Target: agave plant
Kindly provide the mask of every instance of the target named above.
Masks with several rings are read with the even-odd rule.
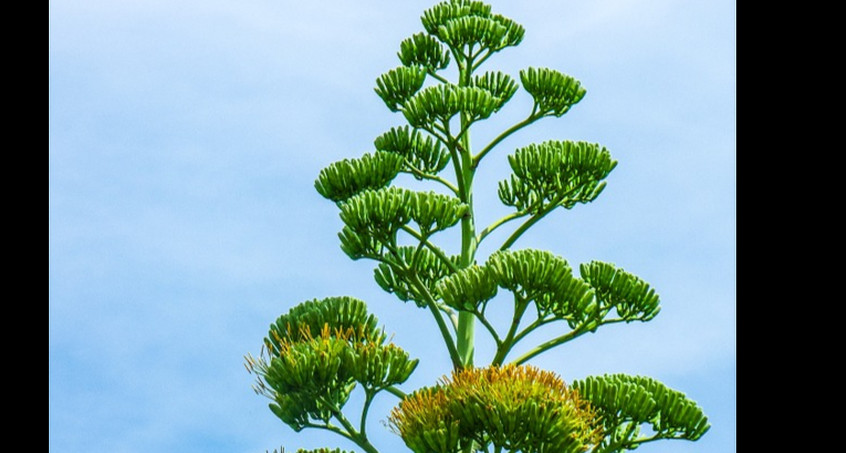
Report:
[[[349,297],[330,297],[302,302],[272,323],[259,357],[246,356],[246,368],[257,376],[255,391],[271,399],[270,410],[294,430],[323,429],[346,438],[368,453],[379,452],[366,433],[368,412],[374,398],[383,391],[400,399],[388,419],[391,428],[414,453],[502,452],[621,452],[658,439],[698,440],[709,428],[707,417],[693,400],[649,377],[621,375],[590,376],[567,385],[559,376],[526,363],[536,356],[609,324],[651,321],[660,311],[660,298],[648,283],[614,264],[597,261],[579,264],[577,275],[566,259],[544,250],[513,248],[519,237],[551,212],[595,201],[617,163],[602,144],[557,139],[523,146],[507,157],[513,173],[498,184],[499,199],[513,212],[479,229],[473,198],[475,176],[480,164],[506,137],[546,117],[561,117],[584,98],[586,91],[577,79],[551,68],[521,69],[518,79],[498,71],[481,72],[482,65],[495,53],[521,43],[525,28],[477,0],[448,0],[430,7],[421,17],[424,30],[399,43],[399,66],[377,78],[375,92],[390,110],[401,114],[409,125],[390,129],[375,139],[373,152],[331,164],[320,172],[314,185],[319,194],[337,205],[344,226],[339,235],[341,248],[351,259],[375,261],[375,283],[404,302],[410,301],[433,316],[452,363],[441,382],[407,393],[398,388],[414,372],[418,361],[390,341],[363,301]],[[526,117],[480,148],[470,147],[471,127],[501,110],[521,87],[534,102]],[[498,330],[488,317],[487,304],[504,290],[513,302],[511,324]],[[514,357],[513,349],[541,326],[557,322],[559,334]],[[482,367],[473,363],[477,323],[480,335],[489,335],[496,347],[492,361]],[[401,172],[437,186],[438,191],[419,192],[391,185]],[[478,247],[500,228],[513,228],[503,243],[488,257],[477,256]],[[460,250],[451,252],[434,242],[438,233],[451,228],[460,228]],[[347,402],[356,386],[365,393],[357,425],[347,417]],[[457,65],[457,80],[449,80],[442,72],[452,64]],[[341,452],[325,448],[309,452]]]

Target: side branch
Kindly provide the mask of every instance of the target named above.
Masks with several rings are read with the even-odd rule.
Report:
[[[513,341],[513,345],[515,345],[525,337],[533,331],[542,326],[555,321],[563,320],[559,318],[545,318],[547,319],[538,318],[533,322],[521,331],[515,335]]]
[[[567,334],[557,337],[542,344],[534,348],[511,362],[516,365],[520,365],[526,362],[532,358],[546,351],[569,341],[590,331],[587,329],[582,329],[581,327],[572,331]]]
[[[366,421],[370,406],[375,396],[376,392],[365,390],[365,398],[360,419],[360,426],[359,430],[366,439],[366,434],[364,434],[366,430]]]
[[[438,130],[434,130],[437,125],[432,125],[435,127],[419,127],[434,137],[445,146],[446,146],[450,143],[447,137],[442,136],[438,131],[444,129],[438,126]]]
[[[490,234],[496,229],[501,226],[510,221],[527,215],[527,212],[522,211],[518,211],[502,218],[493,223],[481,231],[477,238],[477,244],[481,243],[486,236]]]
[[[501,345],[496,356],[495,361],[497,365],[501,365],[514,347],[526,336],[538,328],[548,323],[558,320],[559,319],[544,319],[538,318],[533,322],[511,338],[509,343],[506,345]]]
[[[454,368],[458,369],[462,368],[462,362],[456,348],[455,342],[447,327],[439,310],[437,303],[429,292],[427,287],[422,283],[417,275],[409,273],[419,292],[425,296],[427,305],[436,321],[448,350]]]
[[[457,148],[458,144],[455,138],[451,136],[449,129],[449,122],[444,122],[443,128],[445,131],[446,138],[444,139],[440,138],[440,136],[435,136],[445,145],[449,152],[451,157],[451,161],[454,171],[458,187],[458,195],[461,199],[461,195],[466,193],[465,182],[463,176],[464,170],[458,149]]]
[[[523,300],[515,293],[515,310],[513,315],[512,322],[504,340],[499,345],[497,352],[491,364],[499,367],[503,362],[508,353],[516,343],[514,339],[521,320],[529,304],[529,300]]]
[[[474,71],[480,67],[482,63],[488,59],[494,52],[492,50],[488,49],[487,48],[487,52],[477,61],[473,64],[472,63],[471,71]],[[474,58],[479,56],[481,53],[481,48],[479,52],[474,55]]]
[[[499,250],[506,250],[524,233],[536,223],[560,205],[560,203],[570,195],[575,189],[566,192],[551,202],[545,207],[541,209],[522,224],[502,245]],[[541,200],[537,202],[540,204]]]
[[[446,187],[450,190],[457,196],[459,195],[458,188],[449,181],[439,176],[426,173],[413,166],[406,162],[405,164],[413,175],[419,178],[424,179],[430,180],[438,182]]]
[[[539,213],[532,216],[521,225],[503,244],[500,248],[501,251],[506,250],[514,244],[518,238],[557,206],[552,204],[550,208],[542,210]]]
[[[476,155],[473,157],[472,166],[475,169],[483,158],[489,152],[503,140],[515,132],[543,117],[543,115],[537,115],[533,112],[526,119],[514,125],[502,133],[491,142]]]
[[[452,261],[445,255],[443,251],[430,242],[417,231],[407,225],[403,225],[401,229],[419,241],[428,248],[453,272],[457,272],[459,270]]]
[[[478,311],[474,311],[474,314],[478,320],[479,319],[482,324],[488,331],[491,335],[495,342],[498,348],[502,346],[502,341],[495,329],[486,318],[483,313]]]
[[[433,70],[430,69],[426,71],[428,75],[443,83],[448,84],[450,83],[447,79],[439,75]]]
[[[328,423],[321,425],[311,423],[307,423],[303,426],[307,427],[325,429],[348,439],[360,447],[368,453],[380,453],[369,441],[363,430],[363,424],[361,432],[355,430],[351,422],[346,418],[338,407],[318,397],[318,401],[328,408],[333,416],[340,422],[344,429],[332,425]]]
[[[390,386],[383,389],[385,390],[397,397],[401,400],[407,397],[407,394],[394,386]]]
[[[364,433],[365,432],[357,432],[350,421],[339,411],[333,410],[333,414],[338,421],[342,424],[349,434],[349,438],[368,453],[379,453],[377,449],[371,444]]]
[[[627,321],[624,319],[618,318],[608,320],[599,322],[595,328],[587,325],[582,325],[567,334],[557,337],[542,344],[527,352],[510,363],[517,365],[520,365],[526,362],[532,358],[544,352],[574,339],[586,333],[590,332],[603,325],[617,323]]]

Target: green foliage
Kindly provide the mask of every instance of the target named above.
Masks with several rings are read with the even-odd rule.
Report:
[[[434,296],[440,294],[436,289],[436,284],[452,273],[451,269],[436,255],[428,249],[419,249],[412,247],[399,247],[394,261],[381,262],[374,271],[374,277],[378,285],[387,292],[395,294],[400,300],[405,301],[413,300],[420,307],[427,307],[427,294]],[[422,290],[416,287],[412,277],[417,279],[424,285]],[[458,265],[458,259],[453,257],[450,261],[454,267]]]
[[[378,78],[377,83],[376,93],[380,96],[391,111],[398,111],[400,107],[420,89],[425,81],[426,73],[425,69],[414,67],[408,67],[402,66],[391,70]]]
[[[425,173],[435,175],[445,168],[449,162],[450,155],[442,146],[440,142],[435,141],[431,136],[424,136],[418,129],[411,129],[407,126],[394,128],[375,139],[374,145],[377,150],[387,151],[398,154],[404,158],[407,166],[418,179],[422,179],[419,175]]]
[[[578,276],[565,258],[545,250],[511,248],[522,235],[553,210],[593,202],[605,190],[607,177],[618,164],[603,145],[581,141],[551,140],[519,147],[507,158],[513,173],[497,185],[500,200],[515,210],[476,232],[477,214],[473,205],[474,181],[479,165],[506,138],[542,118],[562,116],[583,99],[586,91],[576,78],[553,69],[530,67],[519,72],[519,79],[500,71],[479,72],[482,64],[495,53],[519,44],[526,34],[522,25],[497,13],[481,1],[447,0],[422,12],[423,30],[402,41],[397,54],[401,65],[377,77],[375,91],[391,112],[401,113],[408,124],[392,128],[374,139],[374,152],[330,164],[319,172],[314,189],[337,206],[343,226],[339,235],[341,250],[353,260],[374,260],[374,280],[383,290],[432,314],[454,369],[438,383],[407,394],[397,387],[407,381],[419,362],[391,342],[361,300],[350,297],[332,297],[302,302],[271,324],[259,360],[247,355],[247,369],[257,376],[255,391],[271,399],[270,410],[293,429],[318,428],[343,436],[367,453],[379,453],[366,434],[368,412],[376,395],[386,391],[400,399],[388,422],[413,453],[519,452],[524,453],[622,452],[657,439],[698,440],[708,429],[708,419],[694,401],[650,378],[616,374],[578,380],[569,388],[557,375],[525,364],[533,358],[607,325],[652,320],[660,311],[660,297],[647,282],[615,265],[598,261],[580,264]],[[533,103],[525,119],[509,127],[474,153],[470,143],[471,127],[505,108],[522,87]],[[488,367],[474,367],[474,346],[477,321],[497,347]],[[479,244],[492,238],[491,233],[519,219],[524,220],[488,258],[477,256]],[[503,328],[487,317],[487,305],[512,298],[511,323]],[[547,339],[512,358],[514,347],[551,322],[558,326]],[[439,186],[440,191],[416,191],[394,186],[402,173]],[[433,243],[436,234],[455,227],[460,230],[460,250],[453,251]],[[345,414],[356,388],[365,396],[355,427]],[[457,71],[456,81],[442,74],[452,63]],[[345,453],[324,448],[297,453]]]
[[[387,186],[403,168],[403,156],[394,153],[377,151],[373,154],[365,153],[360,159],[346,159],[332,164],[321,171],[315,183],[315,188],[322,196],[333,201],[341,202],[367,189],[375,190]]]
[[[498,51],[508,46],[516,46],[522,41],[525,31],[523,27],[510,19],[497,14],[491,14],[491,6],[477,1],[451,1],[438,4],[423,13],[421,20],[426,31],[453,49],[463,49],[467,47],[472,51],[473,47],[477,46],[490,51]]]
[[[478,45],[484,48],[499,50],[507,45],[505,38],[507,34],[507,28],[496,21],[492,19],[475,16],[464,16],[448,21],[438,27],[438,36],[444,43],[453,48],[460,48],[469,47],[473,45]]]
[[[330,297],[319,300],[306,301],[291,308],[288,313],[280,316],[270,327],[269,335],[265,338],[265,346],[271,349],[278,350],[284,341],[294,342],[315,337],[320,334],[326,326],[332,331],[345,331],[352,330],[356,341],[382,343],[385,338],[384,333],[377,328],[378,320],[374,315],[367,313],[366,305],[363,301],[347,296]]]
[[[427,87],[411,97],[403,104],[401,111],[411,126],[425,129],[430,128],[437,122],[446,124],[459,113],[469,115],[471,123],[478,120],[487,118],[495,111],[499,109],[500,99],[493,95],[486,89],[468,86],[463,87],[452,84],[444,84]]]
[[[607,436],[596,451],[601,452],[619,451],[623,449],[633,450],[642,443],[659,439],[675,439],[698,440],[711,428],[707,418],[695,402],[686,397],[683,393],[670,389],[652,378],[619,374],[600,376],[592,376],[580,381],[574,381],[573,386],[597,411]],[[640,436],[642,425],[647,425],[651,430],[651,435]]]
[[[331,417],[339,415],[357,383],[370,395],[407,380],[419,361],[410,359],[407,353],[393,344],[384,344],[386,338],[382,330],[376,328],[376,317],[367,313],[364,302],[350,297],[331,297],[326,299],[307,301],[297,305],[271,325],[259,360],[247,355],[247,369],[258,376],[254,390],[272,400],[270,410],[297,432],[306,427],[327,426]]]
[[[408,66],[418,66],[430,71],[438,70],[446,68],[450,61],[450,55],[447,49],[435,38],[424,33],[419,33],[401,42],[398,56],[403,65]]]
[[[643,321],[648,321],[654,318],[660,310],[659,303],[659,297],[648,283],[636,276],[607,263],[595,261],[580,266],[581,275],[595,290],[597,299],[606,307],[613,307],[620,317],[628,321],[638,320]]]
[[[440,280],[436,285],[436,293],[451,307],[461,310],[473,312],[481,305],[494,297],[497,293],[497,286],[494,277],[487,267],[474,265],[459,270],[455,273]]]
[[[498,71],[496,72],[488,72],[481,76],[476,76],[473,80],[473,86],[486,90],[497,99],[497,106],[494,111],[498,111],[508,102],[518,89],[517,83],[508,75]]]
[[[492,270],[498,285],[511,291],[518,300],[535,302],[540,318],[551,314],[559,318],[568,320],[574,328],[592,313],[592,292],[590,287],[582,281],[572,276],[572,271],[566,260],[546,251],[527,249],[515,251],[502,251],[494,253],[489,259],[487,264]]]
[[[455,19],[467,16],[472,16],[489,17],[491,13],[491,6],[480,1],[444,1],[423,12],[421,19],[424,29],[431,35],[440,39],[439,32],[440,27]]]
[[[530,68],[519,72],[524,89],[531,94],[535,102],[535,108],[541,112],[549,113],[555,116],[561,116],[584,97],[586,91],[577,80],[572,77],[551,69],[545,68]]]
[[[367,190],[348,199],[341,207],[340,216],[346,227],[356,234],[373,238],[385,246],[396,246],[396,235],[400,228],[412,221],[416,223],[422,234],[427,235],[440,231],[456,224],[464,213],[467,207],[457,199],[432,192],[416,192],[396,187],[390,187],[379,190]]]
[[[515,207],[521,212],[536,214],[547,211],[559,206],[569,209],[579,203],[587,203],[595,200],[605,187],[604,180],[617,164],[606,149],[597,144],[582,142],[558,141],[549,141],[539,144],[532,144],[520,149],[508,157],[513,173],[509,180],[500,182],[498,194],[501,201],[506,205]]]

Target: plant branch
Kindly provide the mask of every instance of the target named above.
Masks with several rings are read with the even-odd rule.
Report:
[[[432,123],[432,129],[441,133],[447,138],[445,139],[449,139],[449,137],[448,128],[443,126],[444,125],[439,125],[436,123]],[[433,130],[431,133],[435,133]]]
[[[558,205],[550,204],[550,207],[545,208],[525,221],[502,245],[499,250],[506,250],[524,233],[536,223],[555,208]]]
[[[398,261],[393,265],[408,276],[413,276],[416,282],[412,282],[418,290],[422,289],[427,300],[425,301],[428,307],[433,310],[433,314],[440,327],[443,322],[438,311],[444,311],[450,319],[455,333],[457,334],[458,330],[457,321],[451,311],[435,301],[428,289],[422,282],[416,272],[414,272],[414,266],[419,252],[424,243],[428,244],[430,248],[434,246],[428,242],[424,236],[406,225],[400,227],[420,240],[420,242],[410,265],[404,261],[395,248],[388,248]],[[446,259],[449,265],[451,263],[442,253],[438,255],[441,260]],[[435,247],[432,251],[439,252]],[[450,335],[447,330],[446,335]]]
[[[524,216],[529,213],[522,211],[517,211],[506,216],[496,221],[481,231],[477,239],[477,244],[482,242],[482,240],[500,226],[510,221]]]
[[[457,272],[458,269],[452,261],[445,255],[443,251],[431,243],[418,232],[412,228],[406,225],[402,225],[401,229],[416,239],[420,241],[436,255],[452,272]]]
[[[612,441],[605,447],[600,449],[599,452],[604,453],[612,453],[619,452],[621,448],[628,450],[632,443],[630,439],[638,426],[634,421],[628,423],[625,427],[625,431],[619,435],[617,432],[621,426],[622,421],[617,421],[615,431],[611,436]]]
[[[406,161],[406,165],[410,171],[410,173],[419,178],[424,179],[435,181],[440,183],[449,189],[458,197],[458,188],[454,186],[451,182],[439,176],[423,172],[407,162]]]
[[[554,200],[553,200],[524,222],[502,245],[499,250],[506,250],[526,231],[536,223],[560,205],[560,203],[576,189],[574,188],[562,194]],[[540,204],[542,200],[538,200],[538,204]]]
[[[636,439],[626,443],[625,447],[630,450],[629,446],[636,446],[641,444],[663,439],[672,440],[670,439],[683,440],[687,438],[680,436],[666,436],[658,433],[650,437]]]
[[[487,319],[482,312],[476,311],[475,310],[474,314],[480,321],[484,327],[488,330],[495,342],[498,348],[502,345],[502,341],[498,335],[495,329],[490,323]]]
[[[356,431],[352,424],[343,414],[338,406],[327,401],[323,397],[318,397],[317,401],[324,405],[341,424],[346,431],[332,425],[327,422],[324,426],[311,423],[307,423],[303,426],[325,429],[340,435],[350,440],[369,453],[379,453],[377,449],[369,442],[363,430],[360,432]]]
[[[428,75],[443,83],[448,84],[449,82],[447,79],[439,75],[432,69],[428,69],[427,72]]]
[[[567,334],[557,337],[542,344],[527,352],[510,363],[517,365],[522,364],[534,357],[548,350],[570,341],[586,333],[594,331],[597,328],[603,325],[625,322],[627,320],[620,318],[611,319],[600,321],[595,328],[588,328],[588,324],[582,324]]]
[[[590,331],[586,329],[581,329],[581,325],[580,327],[564,335],[555,338],[539,345],[511,362],[516,365],[520,365],[526,362],[532,358],[546,351],[569,341]]]
[[[494,53],[494,51],[490,49],[488,49],[487,53],[480,59],[474,64],[472,66],[471,71],[475,71],[478,67]],[[475,55],[474,57],[479,56],[477,55],[481,54],[481,49],[480,48],[480,52]]]
[[[461,368],[461,360],[452,337],[441,315],[437,304],[426,286],[420,280],[416,274],[411,273],[412,282],[417,288],[420,293],[425,296],[427,305],[435,319],[448,350],[453,366],[457,368]]]
[[[455,136],[455,140],[457,141],[461,139],[465,134],[469,132],[470,125],[471,125],[476,121],[470,121],[464,125],[460,130],[459,133]]]
[[[518,333],[516,335],[513,340],[514,344],[515,345],[527,335],[536,329],[544,325],[560,319],[550,318],[546,319],[538,318],[524,329]]]
[[[322,425],[311,423],[306,423],[302,425],[305,427],[311,428],[324,429],[339,435],[352,441],[355,442],[355,440],[349,434],[337,427],[333,425],[329,424]]]
[[[412,257],[412,261],[409,265],[410,270],[415,269],[418,263],[421,252],[426,243],[428,243],[428,239],[429,235],[425,235],[421,234],[421,238],[417,247]]]
[[[459,152],[456,148],[457,144],[451,141],[449,142],[445,142],[447,148],[450,154],[455,174],[458,187],[458,194],[459,198],[462,198],[462,194],[466,193],[466,187],[463,175],[464,168],[463,167]]]
[[[458,318],[455,312],[449,307],[443,304],[438,304],[438,308],[446,314],[450,320],[454,330],[453,330],[457,335],[458,329]]]
[[[532,123],[543,116],[537,116],[532,113],[527,118],[511,127],[502,133],[491,142],[474,157],[472,167],[475,169],[479,164],[482,159],[489,152],[503,140],[515,132]]]
[[[394,386],[390,386],[383,389],[385,390],[393,395],[397,397],[401,400],[408,396],[407,395],[407,394]]]
[[[379,453],[377,449],[369,442],[366,436],[363,432],[357,432],[349,420],[337,409],[333,409],[333,414],[335,417],[347,431],[350,435],[349,438],[368,453]]]
[[[522,300],[515,292],[514,296],[515,300],[515,308],[511,324],[506,336],[497,349],[497,352],[491,364],[495,366],[500,366],[516,342],[514,342],[514,337],[516,333],[523,315],[529,304],[529,300]]]
[[[465,56],[460,50],[448,44],[449,49],[453,56],[453,60],[455,61],[459,68],[459,70],[464,66]]]
[[[450,143],[447,138],[446,138],[442,136],[432,127],[421,127],[418,129],[421,129],[425,131],[434,137],[439,141],[446,146]]]
[[[359,432],[365,437],[366,425],[366,420],[369,408],[375,396],[375,392],[365,389],[365,401],[364,401],[361,415]]]

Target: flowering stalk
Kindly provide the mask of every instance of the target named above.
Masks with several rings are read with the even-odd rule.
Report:
[[[511,250],[520,237],[551,212],[593,202],[605,188],[605,179],[618,164],[601,144],[556,139],[523,146],[507,157],[513,173],[496,188],[500,201],[515,210],[477,232],[474,190],[477,169],[507,137],[543,118],[563,116],[586,95],[580,81],[554,69],[528,67],[516,78],[499,71],[483,71],[483,65],[499,51],[521,44],[525,28],[478,0],[445,0],[426,10],[421,18],[423,30],[400,43],[400,65],[376,79],[376,93],[390,110],[402,114],[409,125],[393,128],[374,139],[375,152],[336,162],[321,170],[314,188],[338,207],[344,226],[339,235],[342,250],[352,259],[376,261],[374,277],[380,288],[430,313],[452,361],[452,371],[437,384],[410,392],[400,390],[419,362],[388,339],[362,301],[348,297],[332,297],[299,303],[271,326],[259,359],[247,355],[246,369],[257,376],[255,391],[269,398],[271,411],[296,432],[306,428],[323,429],[346,438],[368,453],[379,453],[366,433],[369,410],[383,390],[401,399],[389,418],[391,427],[414,453],[522,452],[527,453],[617,453],[658,439],[699,439],[711,426],[701,409],[684,395],[650,378],[622,375],[592,376],[568,386],[555,374],[527,364],[530,359],[609,324],[651,321],[660,311],[659,297],[646,281],[612,264],[596,261],[580,264],[577,275],[567,260],[548,251],[529,249]],[[475,154],[470,142],[473,126],[500,111],[521,87],[534,101],[524,120],[510,126]],[[514,315],[502,331],[486,314],[487,304],[502,291],[511,293]],[[561,331],[509,362],[510,352],[539,327],[556,323]],[[479,243],[517,219],[522,219],[497,251],[484,259],[477,257]],[[476,367],[476,319],[497,346],[488,366]],[[392,185],[399,174],[434,183],[449,194],[413,191]],[[437,244],[437,232],[460,227],[460,250],[452,254]],[[364,392],[357,428],[343,412],[355,388]],[[440,71],[457,64],[457,79],[452,81]],[[640,435],[643,426],[651,427],[651,435]],[[525,326],[527,313],[535,318]]]

